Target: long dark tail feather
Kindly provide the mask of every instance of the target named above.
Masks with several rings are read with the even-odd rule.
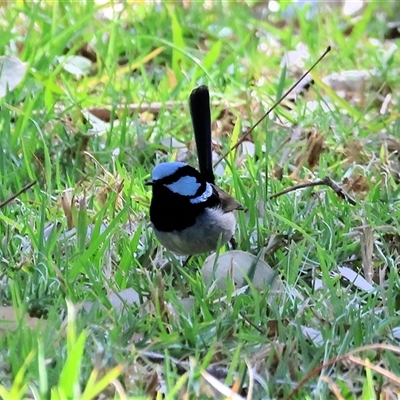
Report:
[[[211,123],[210,100],[208,86],[202,85],[192,91],[189,100],[190,111],[194,132],[198,157],[199,166],[200,172],[207,182],[215,184],[215,179],[212,167],[212,138]]]

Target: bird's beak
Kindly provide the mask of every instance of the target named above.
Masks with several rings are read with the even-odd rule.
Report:
[[[145,186],[152,186],[153,185],[153,181],[150,180],[150,181],[145,182]]]

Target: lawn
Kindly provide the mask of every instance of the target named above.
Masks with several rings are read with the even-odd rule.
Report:
[[[398,2],[316,2],[194,1],[153,3],[137,1],[12,1],[0,3],[0,153],[0,399],[193,399],[354,399],[397,398],[400,388],[400,283],[399,279],[400,81],[400,34],[395,21],[400,9]],[[152,233],[148,215],[152,191],[145,184],[157,163],[177,160],[198,166],[188,105],[190,91],[203,83],[211,90],[216,183],[241,202],[247,211],[238,213],[236,238],[241,257],[236,266],[249,272],[241,282],[222,276],[223,267],[203,255],[182,259],[162,248]],[[279,105],[274,106],[330,46],[331,50]],[[232,255],[226,247],[218,249],[217,260]]]

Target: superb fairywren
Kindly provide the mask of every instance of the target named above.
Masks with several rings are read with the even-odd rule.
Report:
[[[179,162],[161,163],[153,169],[151,179],[147,184],[152,186],[152,198],[150,208],[150,217],[154,231],[161,244],[169,250],[182,255],[192,255],[215,250],[219,244],[223,245],[233,238],[236,222],[233,211],[237,209],[243,209],[240,203],[216,186],[212,165],[212,158],[211,119],[209,93],[207,86],[201,86],[191,92],[189,103],[195,137],[200,172],[185,163]]]

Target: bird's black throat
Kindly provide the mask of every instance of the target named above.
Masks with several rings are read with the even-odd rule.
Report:
[[[194,203],[190,202],[190,197],[177,194],[172,192],[167,188],[161,184],[157,183],[153,183],[153,194],[150,209],[150,219],[156,229],[161,231],[168,232],[175,231],[173,230],[181,231],[194,225],[198,216],[207,208],[217,207],[220,203],[219,197],[214,188],[211,196],[201,203]]]

